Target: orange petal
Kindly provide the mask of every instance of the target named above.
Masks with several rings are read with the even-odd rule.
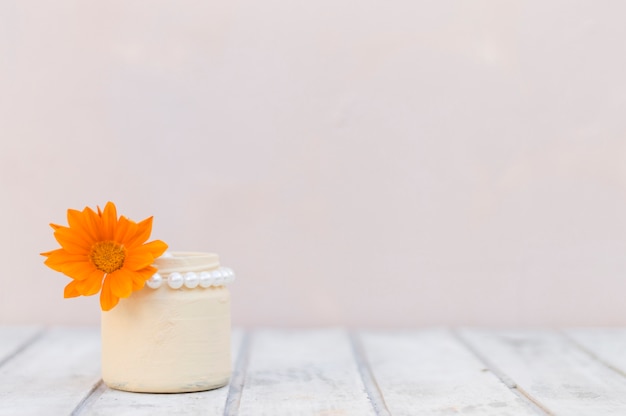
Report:
[[[153,263],[155,258],[159,257],[167,248],[166,244],[159,240],[156,240],[149,243],[127,250],[127,256],[123,267],[136,271],[148,266]]]
[[[97,294],[100,290],[102,286],[102,276],[95,278],[91,278],[80,281],[76,280],[76,288],[79,293],[84,296],[91,296]]]
[[[145,285],[145,282],[156,272],[156,268],[152,267],[147,267],[139,271],[128,272],[132,275],[132,290],[134,291],[142,289]]]
[[[127,256],[124,263],[124,268],[134,271],[138,271],[152,264],[156,258],[164,253],[168,246],[160,240],[154,240],[152,242],[127,250]]]
[[[90,227],[90,219],[87,210],[89,208],[85,208],[82,212],[77,210],[69,209],[67,213],[68,224],[71,229],[78,233],[86,240],[91,243],[94,241],[98,240],[98,235],[92,227]]]
[[[101,230],[102,226],[101,223],[101,219],[98,214],[88,207],[83,210],[84,220],[84,224],[89,234],[93,236],[95,241],[102,241],[102,235]]]
[[[149,266],[135,272],[146,276],[146,279],[150,278],[151,276],[157,272],[157,268],[156,268],[152,266]]]
[[[145,283],[147,279],[142,279],[133,277],[132,285],[132,289],[133,291],[140,290],[145,287]]]
[[[145,268],[137,271],[135,273],[139,274],[143,280],[147,280],[158,271],[157,270],[156,268],[151,266],[149,266]]]
[[[136,271],[144,268],[150,265],[154,262],[154,258],[149,250],[139,250],[139,248],[136,248],[131,251],[127,251],[127,255],[124,261],[124,265],[123,267],[131,271]]]
[[[117,214],[115,205],[109,201],[105,206],[104,210],[101,217],[102,219],[102,238],[105,240],[111,240],[114,238],[117,225]]]
[[[127,298],[132,292],[132,282],[133,278],[131,273],[123,269],[121,269],[107,275],[105,280],[110,282],[110,286],[112,293],[116,296],[120,298]]]
[[[91,246],[90,242],[87,239],[73,231],[71,228],[61,227],[54,231],[54,237],[64,249],[70,253],[75,254],[87,254]]]
[[[76,284],[75,286],[77,290],[81,295],[86,296],[90,296],[95,294],[99,292],[102,286],[102,282],[104,275],[103,271],[95,270],[88,274],[85,279],[81,280],[75,280]]]
[[[76,287],[76,281],[71,281],[64,289],[64,298],[69,298],[76,297],[80,296],[80,294]]]
[[[88,278],[93,272],[97,270],[90,261],[85,262],[67,263],[63,265],[61,272],[67,276],[73,279],[78,280],[84,280]],[[104,272],[98,271],[102,274]]]
[[[49,259],[45,259],[44,264],[53,270],[62,273],[64,269],[64,264],[57,264],[51,263]]]
[[[84,260],[88,258],[88,257],[82,254],[73,254],[69,253],[63,249],[58,249],[43,253],[40,254],[49,258],[46,259],[56,264],[61,264],[67,262],[71,262]]]
[[[112,293],[110,280],[105,278],[102,288],[100,296],[100,301],[102,311],[109,311],[118,304],[119,298]]]
[[[149,238],[152,230],[152,225],[153,217],[149,217],[142,221],[137,224],[137,229],[134,234],[127,237],[126,241],[120,241],[128,248],[133,248],[142,244]]]
[[[43,252],[39,254],[43,256],[49,257],[53,255],[58,252],[63,252],[65,253],[63,249],[56,249],[47,252]]]
[[[168,246],[167,244],[160,240],[155,240],[153,241],[145,244],[141,247],[145,247],[150,250],[154,258],[160,257],[163,253],[167,250]]]
[[[93,265],[85,255],[68,254],[64,249],[59,249],[54,251],[42,254],[49,256],[43,263],[54,270],[65,274],[74,279],[81,280],[85,279],[87,275],[95,269]]]
[[[55,234],[59,233],[77,242],[90,246],[94,240],[88,233],[84,228],[81,217],[82,215],[79,211],[68,209],[68,218],[70,225],[69,227],[59,227],[55,230]]]
[[[43,253],[39,253],[40,256],[44,256],[49,257],[59,254],[59,255],[70,254],[61,248],[56,248],[58,249],[54,250],[47,251]],[[72,254],[70,255],[74,256],[77,254]]]
[[[153,261],[167,250],[167,244],[160,240],[155,240],[140,246],[127,249],[127,257],[124,265],[128,265],[131,270],[138,270],[150,265]],[[151,256],[151,260],[147,258]]]
[[[121,216],[119,220],[117,230],[116,228],[116,233],[113,240],[125,246],[125,242],[133,236],[137,231],[138,226],[135,222],[130,220],[124,216]]]

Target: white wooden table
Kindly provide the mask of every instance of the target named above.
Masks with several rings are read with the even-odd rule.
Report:
[[[626,415],[626,329],[516,330],[439,329],[379,331],[346,331],[342,329],[291,330],[236,330],[233,334],[234,373],[229,386],[208,392],[181,394],[137,394],[108,389],[100,380],[100,341],[98,328],[50,328],[0,327],[0,415],[238,415],[247,416],[270,415],[439,415],[578,415],[593,416]]]

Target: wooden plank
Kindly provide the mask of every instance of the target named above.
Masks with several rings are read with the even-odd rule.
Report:
[[[367,416],[375,413],[366,393],[355,359],[349,337],[345,331],[337,329],[323,330],[261,330],[253,333],[250,346],[249,362],[239,405],[238,414],[242,416],[318,415]]]
[[[122,416],[130,416],[191,415],[219,415],[223,414],[228,392],[228,386],[204,392],[177,394],[158,394],[136,393],[127,392],[110,389],[103,385],[85,404],[81,410],[80,415],[107,416],[111,415]],[[233,363],[239,354],[239,350],[244,333],[240,330],[233,330],[231,341]]]
[[[370,367],[384,398],[386,405],[391,414],[395,416],[463,414],[470,414],[478,416],[534,415],[538,414],[530,403],[514,393],[491,372],[486,369],[483,363],[469,350],[462,345],[448,330],[440,329],[414,331],[390,331],[364,332],[359,335]]]
[[[559,415],[586,416],[590,415],[621,416],[626,415],[626,383],[624,378],[585,353],[560,334],[550,330],[506,331],[464,330],[461,335],[492,363],[494,367],[510,378],[510,383],[516,385],[553,414]]]
[[[367,358],[363,345],[360,338],[356,332],[351,332],[350,337],[357,365],[369,399],[375,412],[379,416],[391,416],[382,393],[377,382]]]
[[[0,367],[0,416],[31,415],[36,416],[45,415],[68,415],[89,393],[100,380],[100,337],[98,328],[56,328],[46,332],[30,346]]]
[[[37,327],[7,326],[5,327],[0,327],[0,366],[7,361],[33,341],[37,335],[41,333],[41,328]]]
[[[564,334],[590,355],[622,375],[626,378],[626,328],[580,328],[563,331]]]

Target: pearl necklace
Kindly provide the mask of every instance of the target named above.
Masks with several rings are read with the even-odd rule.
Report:
[[[225,284],[232,283],[235,279],[235,275],[232,269],[225,267],[221,267],[213,271],[189,272],[182,274],[174,271],[165,277],[156,272],[146,283],[149,288],[156,289],[160,288],[165,281],[171,289],[179,289],[184,286],[190,289],[198,287],[207,288],[221,286]]]

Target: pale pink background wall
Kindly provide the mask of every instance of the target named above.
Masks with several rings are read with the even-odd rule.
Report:
[[[99,318],[98,298],[64,300],[61,293],[68,279],[44,267],[39,252],[56,248],[48,222],[65,222],[65,210],[115,201],[121,212],[135,219],[155,215],[154,238],[164,239],[174,249],[216,251],[239,275],[232,289],[235,325],[328,325],[397,326],[439,324],[518,325],[626,324],[626,2],[533,1],[529,2],[285,0],[163,1],[6,1],[0,2],[0,252],[0,323],[97,323]]]

